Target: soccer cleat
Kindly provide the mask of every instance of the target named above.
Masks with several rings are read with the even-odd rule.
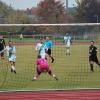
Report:
[[[54,79],[58,81],[58,78],[57,77],[53,77],[56,78]]]
[[[70,53],[66,53],[66,57],[68,54],[70,57]]]
[[[58,78],[53,74],[53,78],[57,80],[58,82]]]
[[[37,78],[35,76],[32,80],[32,81],[36,81]]]
[[[16,71],[14,70],[15,75],[16,73]]]
[[[36,79],[32,79],[32,81],[36,81]]]
[[[91,69],[92,72],[95,72],[93,71],[95,70]]]

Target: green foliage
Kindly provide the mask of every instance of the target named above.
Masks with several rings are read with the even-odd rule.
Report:
[[[90,0],[92,1],[88,0],[81,0],[81,2],[78,1],[80,0],[77,0],[77,5],[78,5],[76,10],[75,17],[76,18],[78,22],[86,22],[93,23],[100,22],[100,1],[98,0]]]
[[[7,4],[2,2],[1,0],[0,2],[0,15],[4,17],[8,16],[10,12],[14,11],[13,10],[12,7],[7,5]]]

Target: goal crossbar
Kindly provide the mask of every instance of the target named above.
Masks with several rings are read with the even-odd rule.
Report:
[[[12,26],[96,26],[100,25],[100,23],[64,23],[62,24],[0,24],[0,26],[9,26],[7,27]]]

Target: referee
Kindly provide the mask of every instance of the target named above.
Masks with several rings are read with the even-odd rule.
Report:
[[[49,37],[44,38],[46,39],[45,44],[47,48],[46,53],[48,54],[52,61],[50,62],[53,63],[54,61],[54,59],[52,55],[52,51],[51,48],[53,47],[53,43],[50,39],[49,41]]]
[[[0,36],[0,55],[1,59],[4,59],[4,52],[2,52],[6,46],[5,43],[5,41],[3,37],[4,36]]]
[[[94,46],[94,41],[91,41],[91,45],[89,47],[89,57],[90,69],[93,73],[94,72],[93,65],[95,62],[100,68],[100,63],[97,56],[97,48],[98,47]]]

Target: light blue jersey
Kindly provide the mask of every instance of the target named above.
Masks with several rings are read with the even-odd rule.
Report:
[[[50,39],[49,41],[45,41],[45,44],[48,49],[51,49],[53,46],[54,45],[52,41]]]

